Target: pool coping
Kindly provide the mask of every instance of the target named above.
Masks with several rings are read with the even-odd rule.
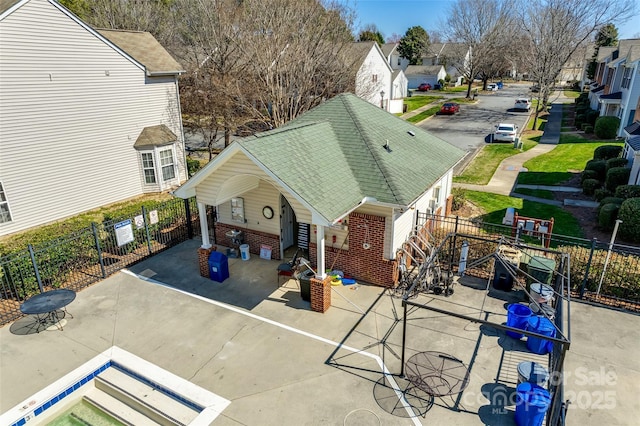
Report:
[[[230,401],[213,393],[116,346],[113,346],[106,350],[12,408],[0,416],[0,424],[5,424],[13,426],[21,426],[31,422],[45,418],[45,414],[51,413],[50,408],[63,406],[57,404],[92,381],[98,375],[110,367],[116,367],[134,375],[148,384],[158,388],[192,408],[201,409],[200,414],[188,425],[193,426],[208,425],[215,420],[230,403]]]

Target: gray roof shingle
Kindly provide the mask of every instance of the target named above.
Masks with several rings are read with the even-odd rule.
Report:
[[[408,206],[427,190],[465,155],[463,151],[409,123],[351,94],[341,94],[311,110],[280,128],[237,141],[247,152],[327,219],[333,221],[358,205],[364,197],[373,197],[379,202],[402,206]],[[383,147],[388,142],[389,149]]]

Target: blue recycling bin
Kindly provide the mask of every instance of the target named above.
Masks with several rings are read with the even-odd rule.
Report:
[[[517,328],[523,330],[527,330],[527,323],[528,319],[532,316],[532,312],[529,307],[522,304],[515,303],[508,305],[507,310],[507,321],[506,325],[512,327]],[[524,335],[516,332],[507,331],[506,334],[510,337],[517,339],[521,339]]]
[[[546,336],[555,337],[556,331],[554,324],[547,318],[540,316],[531,316],[527,321],[527,331],[529,331]],[[527,348],[534,353],[543,355],[552,351],[553,347],[553,342],[545,339],[529,336],[527,338]]]
[[[525,382],[518,385],[516,389],[516,397],[515,420],[516,425],[521,426],[541,426],[547,411],[550,405],[551,401],[550,393],[545,389],[533,383]]]
[[[229,277],[229,273],[228,260],[227,256],[220,252],[215,251],[210,254],[208,261],[209,269],[209,275],[212,281],[222,282]]]

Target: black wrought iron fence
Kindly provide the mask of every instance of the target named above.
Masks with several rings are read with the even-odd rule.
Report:
[[[467,234],[481,236],[485,238],[495,238],[496,244],[483,243],[487,247],[475,247],[477,252],[488,254],[496,250],[498,239],[503,238],[514,241],[519,240],[531,246],[540,246],[542,250],[545,242],[543,238],[548,238],[549,247],[571,256],[571,283],[573,296],[609,306],[640,312],[640,247],[609,243],[553,234],[547,237],[535,232],[514,232],[514,227],[460,218],[456,216],[445,217],[418,212],[416,226],[422,226],[429,221],[431,230],[435,237],[444,238],[451,232],[461,235]],[[455,238],[455,255],[458,259],[463,238]]]
[[[150,210],[145,208],[115,217],[111,217],[101,223],[39,246],[28,245],[23,251],[0,258],[0,326],[21,317],[20,305],[25,299],[37,293],[56,288],[69,288],[77,291],[98,281],[120,270],[188,239],[200,233],[197,202],[193,198],[188,200],[174,199],[155,206]]]

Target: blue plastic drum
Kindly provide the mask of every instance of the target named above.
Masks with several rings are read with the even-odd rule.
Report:
[[[512,327],[517,328],[522,330],[526,330],[527,326],[528,319],[532,316],[532,312],[529,307],[521,304],[516,303],[508,305],[507,310],[507,321],[506,325]],[[510,337],[517,339],[521,339],[524,334],[508,331],[505,333]]]
[[[516,425],[521,426],[541,426],[551,402],[551,398],[549,392],[545,389],[533,383],[525,382],[517,386],[516,391],[516,398],[515,421]]]
[[[541,316],[533,316],[528,319],[527,326],[527,331],[529,331],[546,336],[555,337],[556,331],[554,324],[546,318]],[[540,338],[528,336],[527,341],[527,348],[534,353],[543,355],[551,352],[553,345],[551,341]]]

